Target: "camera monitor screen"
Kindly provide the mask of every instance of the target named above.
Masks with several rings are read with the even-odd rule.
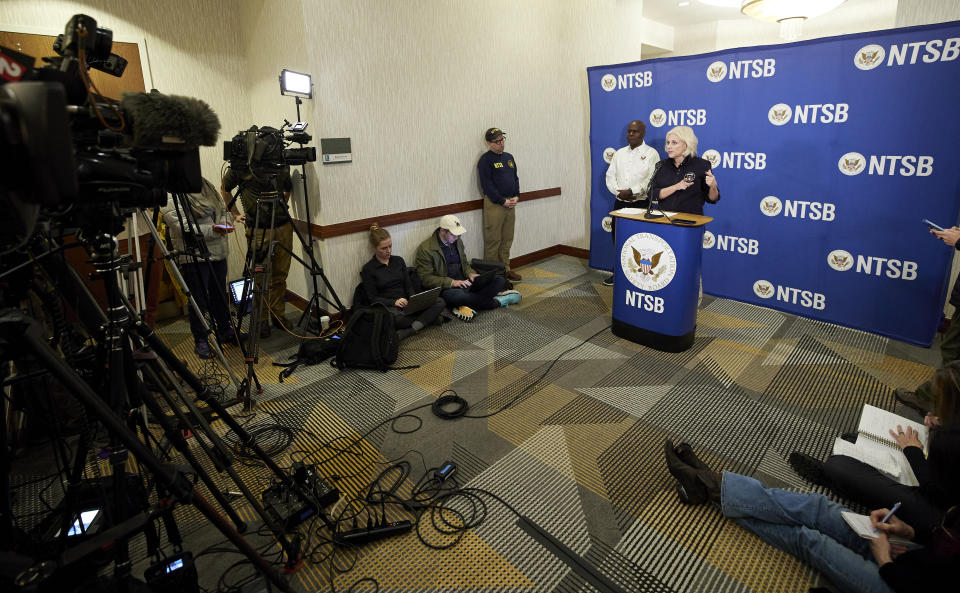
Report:
[[[242,302],[245,283],[249,283],[249,280],[241,279],[229,282],[230,291],[234,304],[239,304]],[[247,292],[247,296],[246,301],[249,302],[252,297],[252,287],[251,285]]]

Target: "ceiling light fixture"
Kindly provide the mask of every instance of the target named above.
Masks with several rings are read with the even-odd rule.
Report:
[[[828,12],[843,4],[845,0],[743,0],[741,6],[741,12],[746,15],[759,20],[770,22],[776,22],[780,24],[780,37],[788,42],[798,39],[801,35],[802,24],[805,20],[819,16]]]

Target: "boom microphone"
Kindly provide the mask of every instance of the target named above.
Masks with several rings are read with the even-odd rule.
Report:
[[[124,93],[120,105],[128,120],[127,125],[132,132],[133,146],[142,148],[191,149],[201,145],[212,146],[216,144],[220,128],[220,121],[215,113],[205,102],[195,98],[162,94],[154,90],[149,93]]]

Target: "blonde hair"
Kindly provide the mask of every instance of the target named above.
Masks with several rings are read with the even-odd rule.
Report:
[[[375,223],[369,227],[369,240],[371,245],[376,249],[383,240],[391,238],[390,233]]]
[[[692,128],[688,126],[676,126],[669,131],[666,136],[672,134],[676,135],[679,139],[685,143],[687,147],[683,154],[685,156],[697,156],[698,140]]]

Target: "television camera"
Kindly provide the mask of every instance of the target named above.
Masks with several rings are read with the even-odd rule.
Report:
[[[290,123],[286,121],[280,129],[267,126],[259,128],[255,125],[245,131],[241,131],[223,145],[224,153],[223,159],[230,162],[231,168],[239,172],[251,172],[256,175],[275,173],[286,170],[289,165],[299,165],[316,161],[316,147],[302,147],[312,139],[306,132],[307,124],[303,122]],[[292,143],[299,143],[301,148],[287,148]]]

